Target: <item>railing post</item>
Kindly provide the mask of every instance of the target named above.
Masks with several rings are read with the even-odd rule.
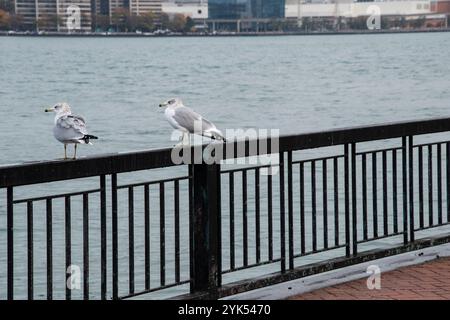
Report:
[[[118,266],[118,207],[117,190],[118,192],[117,185],[117,174],[111,174],[111,201],[112,201],[111,205],[112,223],[111,222],[112,230],[112,299],[118,299]]]
[[[353,255],[357,255],[358,238],[357,233],[358,229],[357,220],[357,196],[356,173],[356,144],[352,142],[351,147],[351,154],[350,158],[351,162],[351,189],[352,197],[351,195],[352,203],[352,247]]]
[[[220,164],[193,164],[192,169],[193,193],[193,213],[191,229],[192,248],[191,255],[191,293],[202,291],[209,291],[212,298],[216,297],[217,288],[221,286],[221,219],[220,196]]]
[[[13,223],[13,219],[14,215],[13,210],[14,210],[13,197],[13,187],[8,187],[7,190],[7,300],[14,300],[14,244]]]
[[[106,301],[107,287],[107,219],[106,212],[107,208],[106,197],[106,176],[101,174],[100,179],[100,208],[101,206],[100,213],[101,239],[101,299]]]
[[[286,269],[286,259],[285,240],[286,242],[285,235],[285,174],[284,169],[285,171],[285,166],[284,153],[280,151],[279,156],[279,167],[280,177],[279,181],[280,189],[279,193],[280,195],[280,268],[282,273],[285,273]]]
[[[408,177],[407,176],[408,172],[407,167],[407,137],[405,136],[406,137],[402,137],[402,184],[403,198],[402,196],[403,204],[403,240],[405,246],[408,242],[408,191],[407,181]]]
[[[410,242],[414,242],[415,239],[414,234],[414,230],[415,226],[414,221],[414,177],[413,172],[414,174],[413,159],[413,137],[409,135],[408,140],[408,151],[409,157],[408,155],[409,183],[409,222]]]
[[[292,151],[288,151],[288,161],[287,165],[288,169],[288,237],[289,245],[288,249],[289,255],[289,269],[294,269],[294,241],[293,236],[294,238],[293,227],[293,188],[292,165]]]
[[[350,220],[350,186],[349,175],[350,177],[349,170],[349,161],[350,157],[349,150],[349,144],[345,144],[344,147],[344,184],[345,190],[344,188],[345,198],[345,237],[346,257],[350,257]]]

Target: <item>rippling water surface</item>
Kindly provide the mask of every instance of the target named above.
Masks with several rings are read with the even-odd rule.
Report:
[[[185,103],[216,123],[221,128],[280,128],[281,134],[302,132],[346,126],[450,115],[450,66],[447,62],[450,49],[450,34],[445,33],[430,34],[260,37],[211,38],[106,39],[100,38],[0,38],[0,129],[1,143],[0,164],[61,157],[62,146],[53,139],[51,131],[53,121],[52,116],[43,112],[43,107],[62,101],[70,102],[74,112],[86,116],[91,133],[102,137],[94,146],[80,149],[81,155],[171,146],[171,130],[157,106],[159,102],[173,96],[180,96]]]
[[[92,38],[0,38],[0,164],[61,158],[64,148],[52,136],[53,116],[43,112],[44,108],[60,101],[68,101],[75,113],[85,116],[91,133],[100,137],[94,146],[83,146],[78,150],[81,156],[94,154],[158,148],[172,145],[170,138],[172,131],[158,106],[161,101],[177,96],[222,129],[253,128],[280,129],[280,134],[297,133],[343,127],[450,115],[450,66],[448,59],[450,48],[450,33],[396,34],[374,35],[199,38],[114,39]],[[15,227],[17,282],[16,294],[21,297],[26,296],[26,207],[16,204]],[[55,297],[63,298],[64,268],[64,202],[54,202],[54,235],[55,271]],[[36,297],[45,297],[45,202],[35,207]],[[98,297],[99,279],[98,199],[93,197],[91,207],[91,271],[92,297]],[[127,287],[128,238],[126,201],[119,201],[119,243],[120,287],[125,295]],[[159,236],[158,189],[153,189],[151,198],[152,208],[151,250],[152,286],[159,286]],[[98,180],[87,179],[63,185],[19,189],[15,196],[22,197],[84,189],[97,186]],[[73,261],[81,263],[81,201],[73,201]],[[143,265],[142,209],[141,191],[136,191],[136,267]],[[167,203],[167,274],[173,273],[173,208]],[[181,242],[182,277],[188,273],[187,257],[186,204],[182,198],[182,226]],[[0,299],[5,297],[6,246],[0,247]],[[6,243],[5,212],[4,201],[0,201],[0,243]],[[241,252],[241,232],[236,230],[237,250]],[[136,271],[136,283],[143,284],[143,273]],[[241,209],[236,208],[236,224],[240,226]],[[228,248],[225,244],[223,256],[228,257]],[[263,232],[261,241],[266,242],[267,234]],[[248,250],[255,250],[252,240]],[[262,191],[261,201],[267,201]],[[182,184],[180,191],[187,191]]]

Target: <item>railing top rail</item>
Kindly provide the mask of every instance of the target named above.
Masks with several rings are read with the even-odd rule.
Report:
[[[20,164],[0,166],[0,188],[81,178],[91,177],[100,175],[135,171],[175,166],[171,158],[172,148],[99,155],[86,157],[70,161],[59,160],[32,162]],[[450,118],[434,118],[432,119],[400,122],[335,129],[326,131],[279,136],[279,152],[292,151],[353,143],[395,138],[412,135],[417,135],[450,131]],[[246,157],[266,154],[275,152],[270,150],[251,150],[248,146],[249,142],[242,141],[228,142],[225,146],[228,150],[238,150],[244,144]],[[192,146],[191,154],[195,154],[194,148],[205,148],[205,144],[198,146]],[[224,154],[223,159],[237,158],[235,155]],[[266,139],[249,141],[264,144]]]

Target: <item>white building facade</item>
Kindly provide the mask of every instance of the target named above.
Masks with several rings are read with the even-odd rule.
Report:
[[[380,14],[389,16],[398,15],[408,16],[409,15],[418,15],[431,14],[431,0],[397,1],[386,1],[364,2],[355,2],[346,0],[340,1],[338,0],[334,3],[305,3],[304,1],[288,0],[286,3],[286,11],[285,9],[286,18],[317,17],[343,17],[352,18],[360,16],[366,16],[370,14],[374,8],[379,11]]]
[[[184,1],[178,1],[173,1],[162,2],[162,12],[168,14],[169,16],[177,14],[181,14],[185,16],[185,17],[189,17],[193,19],[208,19],[208,4],[206,0],[202,0],[194,1],[196,0]]]

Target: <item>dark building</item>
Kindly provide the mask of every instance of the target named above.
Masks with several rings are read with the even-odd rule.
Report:
[[[251,4],[252,16],[254,18],[284,18],[285,14],[285,0],[251,0]]]
[[[231,19],[254,18],[284,18],[285,12],[285,0],[208,0],[209,12],[209,19]]]
[[[209,18],[214,19],[235,19],[246,18],[250,17],[250,11],[249,0],[209,0],[208,2]]]
[[[99,1],[99,14],[104,15],[108,15],[110,14],[109,1],[107,0],[97,0],[95,1]]]

